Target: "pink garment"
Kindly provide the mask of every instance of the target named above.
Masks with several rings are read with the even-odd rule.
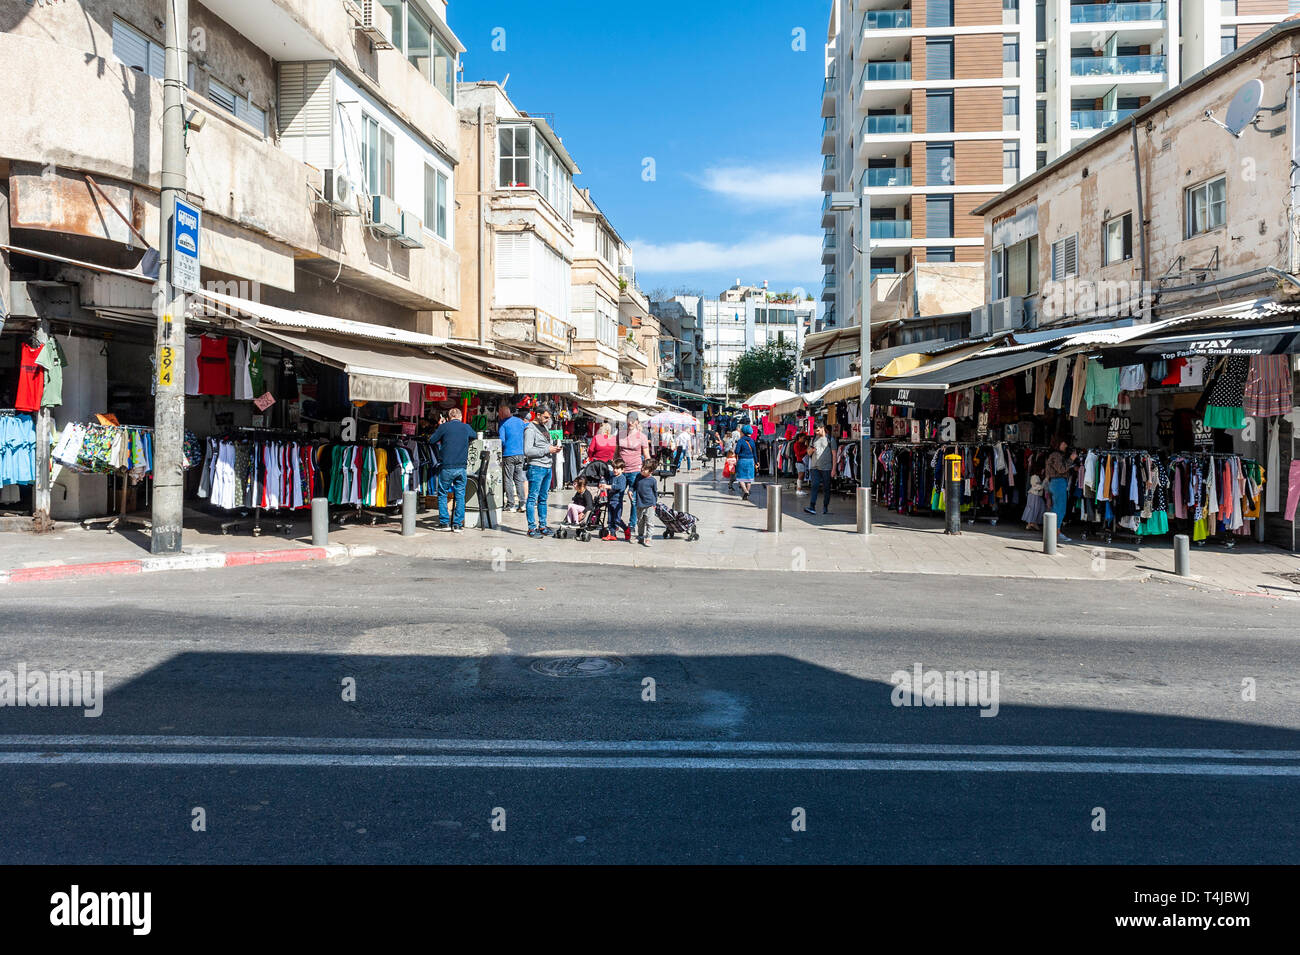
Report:
[[[1295,522],[1297,505],[1300,504],[1300,461],[1291,461],[1289,472],[1287,503],[1284,517]]]
[[[1186,519],[1187,515],[1182,495],[1182,481],[1181,468],[1175,468],[1171,476],[1171,480],[1173,493],[1174,511],[1175,518],[1180,519]]]

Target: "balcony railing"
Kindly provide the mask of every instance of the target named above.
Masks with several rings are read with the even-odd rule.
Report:
[[[826,234],[822,244],[823,251],[830,251],[836,248],[837,241],[835,232],[831,231]]]
[[[833,133],[837,130],[837,119],[834,115],[824,120],[823,127],[823,136]]]
[[[878,115],[865,117],[861,130],[862,135],[911,133],[912,127],[912,114],[897,114],[893,115]]]
[[[865,82],[905,80],[911,80],[911,61],[885,61],[883,62],[870,62],[866,64],[863,76]]]
[[[831,202],[831,194],[827,193],[824,198],[822,205],[822,213],[829,211]]]
[[[833,289],[837,287],[836,273],[832,272],[828,272],[824,275],[823,288],[828,289]]]
[[[1164,20],[1166,15],[1166,2],[1122,2],[1121,3],[1089,4],[1070,6],[1070,23],[1109,23]]]
[[[823,174],[835,172],[837,164],[835,156],[826,156],[823,162],[822,170]]]
[[[898,274],[895,268],[871,268],[871,280],[874,282],[880,275],[894,275]]]
[[[1070,113],[1070,130],[1098,130],[1110,127],[1123,120],[1133,113],[1134,109],[1112,110],[1075,110]]]
[[[897,167],[895,168],[869,168],[864,171],[863,178],[865,187],[883,187],[910,186],[912,182],[912,167]]]
[[[864,19],[864,32],[870,30],[907,29],[911,27],[912,21],[911,10],[901,9],[897,10],[884,10],[868,11]]]
[[[833,73],[825,78],[823,89],[823,97],[836,94],[838,91],[838,79]]]
[[[870,224],[870,235],[872,239],[885,239],[910,238],[912,234],[912,220],[872,220]]]
[[[1165,69],[1165,55],[1128,55],[1122,56],[1075,57],[1071,61],[1071,76],[1119,76],[1152,73],[1163,73]]]

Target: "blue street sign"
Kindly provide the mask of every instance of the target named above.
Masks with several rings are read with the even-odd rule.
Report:
[[[177,198],[173,223],[173,242],[171,258],[172,285],[177,289],[187,292],[198,292],[200,285],[200,237],[201,211]]]

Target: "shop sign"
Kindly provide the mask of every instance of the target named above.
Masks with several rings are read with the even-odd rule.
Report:
[[[957,438],[957,423],[955,418],[951,417],[944,417],[940,424],[940,441],[946,443],[955,442]]]
[[[269,407],[275,403],[275,399],[268,390],[264,394],[253,400],[253,404],[257,408],[259,412],[265,412]]]
[[[1123,443],[1130,443],[1132,438],[1131,429],[1131,416],[1113,411],[1109,419],[1107,438],[1109,444],[1113,446]]]
[[[977,418],[976,434],[977,440],[983,440],[987,438],[989,433],[989,411],[980,411]]]
[[[1197,418],[1193,420],[1193,442],[1195,450],[1213,450],[1214,442],[1213,429],[1205,425],[1203,419]]]
[[[447,400],[448,396],[447,388],[445,386],[425,385],[425,391],[424,400],[427,402],[437,402]]]

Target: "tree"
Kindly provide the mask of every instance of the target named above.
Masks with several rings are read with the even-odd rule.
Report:
[[[728,371],[728,382],[730,390],[746,397],[770,388],[788,388],[799,368],[794,343],[778,339],[767,344],[749,349],[733,362]]]

